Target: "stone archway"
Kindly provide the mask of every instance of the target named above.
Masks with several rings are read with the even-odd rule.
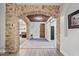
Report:
[[[18,51],[19,47],[19,39],[18,26],[18,22],[19,16],[23,16],[26,20],[26,23],[28,21],[26,17],[28,15],[35,14],[39,14],[50,15],[56,18],[56,22],[57,22],[56,26],[57,30],[56,37],[57,35],[57,41],[56,39],[57,43],[56,46],[57,44],[57,49],[60,50],[60,20],[59,13],[60,15],[59,10],[59,6],[55,5],[50,4],[52,5],[24,5],[10,4],[6,4],[6,46],[5,44],[6,48],[5,49],[7,53],[12,53]]]

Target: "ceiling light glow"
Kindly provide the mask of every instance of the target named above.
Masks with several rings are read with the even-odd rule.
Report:
[[[40,16],[35,17],[36,20],[41,20],[43,18]]]

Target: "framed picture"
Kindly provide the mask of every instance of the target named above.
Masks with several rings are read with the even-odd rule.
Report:
[[[68,28],[71,29],[75,28],[79,28],[79,10],[76,11],[68,15]]]

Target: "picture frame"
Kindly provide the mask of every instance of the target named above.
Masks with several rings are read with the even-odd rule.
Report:
[[[71,29],[75,28],[79,28],[79,10],[76,11],[68,15],[68,28]]]

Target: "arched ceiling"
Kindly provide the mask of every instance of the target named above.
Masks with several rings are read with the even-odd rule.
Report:
[[[35,14],[33,15],[29,15],[27,16],[30,21],[35,22],[46,22],[50,16],[45,15],[41,14]]]

